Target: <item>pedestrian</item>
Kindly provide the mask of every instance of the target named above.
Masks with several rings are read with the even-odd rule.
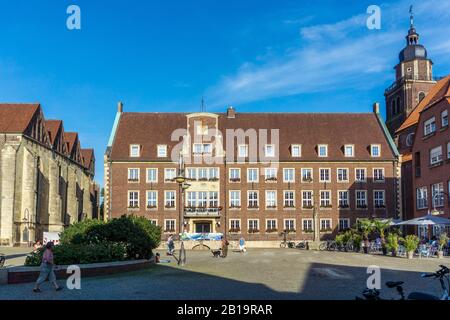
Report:
[[[42,246],[42,245],[40,240],[37,240],[33,246],[34,252],[36,252],[43,247]]]
[[[222,236],[222,258],[226,258],[227,255],[229,242]]]
[[[244,237],[241,237],[239,240],[239,249],[241,253],[245,253],[246,252],[246,248],[245,244],[246,244]]]
[[[174,240],[172,235],[170,235],[168,239],[167,246],[168,244],[168,255],[173,255],[174,249]]]
[[[54,272],[54,257],[53,253],[54,243],[52,242],[48,242],[42,258],[42,261],[40,270],[40,274],[37,280],[33,292],[37,293],[41,292],[39,286],[48,278],[50,282],[54,285],[56,291],[62,290],[62,287],[59,286],[56,281],[56,276]]]

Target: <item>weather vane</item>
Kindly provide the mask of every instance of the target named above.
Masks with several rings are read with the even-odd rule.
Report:
[[[413,26],[414,18],[413,9],[413,5],[410,5],[409,14],[410,12],[410,25]]]

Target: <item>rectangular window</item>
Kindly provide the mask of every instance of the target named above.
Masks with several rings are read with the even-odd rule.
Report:
[[[374,145],[371,145],[371,156],[374,157],[380,157],[381,153],[380,150],[381,146],[376,144],[372,144]]]
[[[416,189],[416,204],[418,209],[423,209],[428,208],[428,202],[427,187],[421,187]]]
[[[265,157],[275,157],[275,145],[265,145]]]
[[[302,207],[308,209],[314,208],[313,207],[313,192],[311,191],[302,191]]]
[[[233,208],[240,208],[241,206],[241,192],[237,190],[233,191],[230,191],[230,207]]]
[[[295,195],[294,191],[290,191],[290,190],[288,191],[284,191],[284,207],[287,208],[294,208],[295,206],[295,198],[294,200]]]
[[[196,208],[197,206],[197,192],[187,191],[186,194],[187,207],[192,208]]]
[[[248,198],[248,208],[253,208],[255,209],[259,207],[259,192],[254,190],[251,190],[247,192]]]
[[[240,224],[240,220],[238,219],[230,219],[230,232],[240,232],[241,228]]]
[[[339,221],[339,231],[344,231],[350,228],[350,219],[346,218],[340,218]]]
[[[174,191],[165,191],[165,208],[169,209],[173,209],[175,208],[176,200],[176,192]]]
[[[134,145],[130,145],[130,157],[139,157],[140,155],[140,145],[132,144]]]
[[[135,168],[131,168],[129,169],[128,170],[128,181],[133,182],[139,182],[140,170]]]
[[[176,169],[172,168],[166,168],[164,172],[164,178],[165,182],[173,182],[175,181],[176,173]]]
[[[441,123],[442,127],[447,127],[448,125],[448,112],[449,111],[445,110],[441,113]]]
[[[384,208],[385,206],[385,191],[383,190],[375,190],[374,193],[374,204],[375,208]]]
[[[268,181],[277,181],[277,169],[275,168],[265,168],[265,180]]]
[[[164,232],[168,233],[169,232],[175,232],[175,228],[176,220],[174,219],[166,219],[165,222],[165,228]]]
[[[208,179],[208,169],[206,168],[198,168],[198,180],[201,181],[207,181]]]
[[[277,230],[277,220],[275,219],[267,219],[266,222],[266,232],[273,232]]]
[[[305,232],[312,232],[314,230],[313,227],[313,219],[303,219],[302,222],[302,230]]]
[[[447,158],[450,159],[450,142],[448,142],[447,145]]]
[[[338,203],[340,208],[348,208],[349,206],[349,191],[345,190],[341,190],[343,191],[338,191]]]
[[[258,232],[259,230],[259,220],[255,219],[252,219],[248,220],[248,228],[249,232]]]
[[[248,145],[244,144],[243,145],[239,145],[238,148],[238,155],[241,159],[242,158],[248,157]]]
[[[366,182],[366,176],[367,178],[366,172],[366,168],[358,168],[356,169],[355,170],[355,180],[358,182]]]
[[[320,192],[320,206],[323,208],[329,208],[332,206],[331,203],[331,191],[327,190],[323,190],[321,191]]]
[[[155,226],[159,225],[158,224],[158,220],[156,219],[150,219],[150,223],[154,225]]]
[[[320,168],[320,182],[331,182],[330,176],[330,172],[331,170],[327,168]]]
[[[157,183],[158,181],[158,169],[154,168],[148,168],[147,171],[147,182],[150,183]]]
[[[283,181],[287,183],[287,182],[291,182],[291,183],[295,182],[295,169],[291,168],[284,168],[283,171]]]
[[[276,191],[271,190],[267,190],[265,194],[266,194],[266,208],[269,209],[273,209],[277,207]]]
[[[238,168],[230,168],[229,171],[229,178],[230,182],[239,182],[241,181],[241,177],[240,173],[242,171]]]
[[[332,231],[332,223],[331,219],[320,219],[320,231],[323,232],[328,232]]]
[[[219,204],[218,203],[218,192],[214,191],[210,191],[209,194],[209,207],[212,208],[218,208]]]
[[[197,169],[195,168],[187,168],[186,171],[186,178],[193,181],[197,180]]]
[[[354,146],[352,145],[345,145],[344,148],[344,153],[345,157],[354,157]]]
[[[327,157],[328,155],[328,145],[320,144],[322,145],[318,145],[318,156],[321,157]]]
[[[438,146],[440,147],[433,148],[430,152],[430,165],[438,164],[439,163],[443,160],[442,153],[442,146]]]
[[[362,209],[368,208],[367,207],[367,191],[365,190],[357,190],[356,193],[356,207]]]
[[[259,169],[255,168],[249,168],[247,171],[247,182],[252,183],[258,183],[259,181]]]
[[[436,128],[435,119],[435,117],[432,117],[432,118],[426,121],[425,120],[424,127],[424,135],[426,136],[435,132]]]
[[[285,219],[284,222],[284,230],[293,232],[294,230],[295,232],[295,220],[293,219]]]
[[[219,169],[217,168],[209,168],[208,171],[208,179],[211,181],[217,181],[219,178]]]
[[[157,157],[161,158],[163,157],[167,157],[167,145],[158,145],[157,148]]]
[[[204,191],[199,191],[197,194],[198,199],[197,200],[199,209],[200,208],[206,208],[208,203],[208,192]]]
[[[129,191],[128,194],[128,208],[139,208],[139,191]]]
[[[382,168],[374,168],[373,171],[373,177],[375,182],[384,182],[385,178],[384,177],[384,169]]]
[[[291,145],[291,153],[292,157],[301,157],[301,145],[295,144],[293,145]]]
[[[157,207],[157,191],[153,191],[153,190],[151,191],[147,191],[147,209],[156,209]]]
[[[313,169],[309,168],[302,168],[302,182],[312,182],[313,180]]]
[[[338,168],[337,171],[337,181],[340,182],[348,182],[349,180],[348,172],[348,168]]]
[[[443,183],[432,184],[432,202],[434,207],[443,207],[444,205],[444,189]]]

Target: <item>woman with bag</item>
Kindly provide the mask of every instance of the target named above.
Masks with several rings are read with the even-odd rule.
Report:
[[[48,278],[50,282],[54,285],[56,291],[62,290],[62,287],[59,286],[56,281],[56,276],[54,272],[54,262],[53,249],[54,245],[53,242],[48,242],[46,245],[46,249],[43,255],[42,260],[40,274],[36,282],[33,292],[37,293],[41,292],[39,286]]]

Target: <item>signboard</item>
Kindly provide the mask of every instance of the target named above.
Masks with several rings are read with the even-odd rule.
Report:
[[[59,232],[44,232],[43,235],[43,245],[46,245],[46,243],[51,242],[52,242],[56,245],[58,245],[60,241],[60,237]]]
[[[222,233],[183,233],[182,236],[182,240],[191,240],[195,241],[204,240],[211,240],[220,241],[223,235]]]

